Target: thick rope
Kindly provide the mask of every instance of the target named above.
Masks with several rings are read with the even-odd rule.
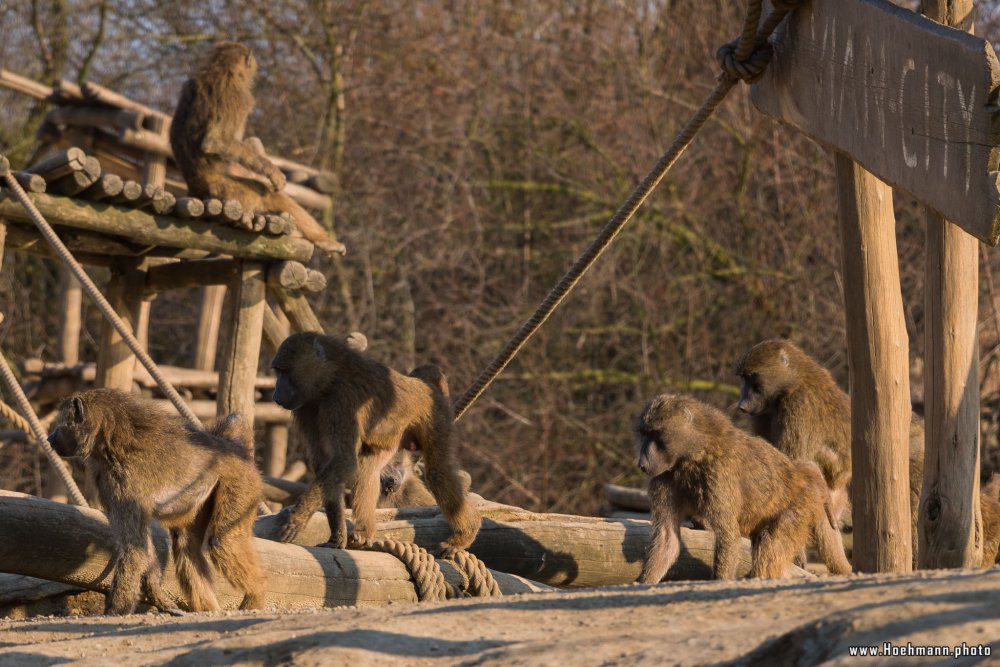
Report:
[[[386,538],[374,540],[361,547],[362,550],[379,552],[389,554],[400,560],[406,567],[412,577],[419,601],[443,601],[451,597],[455,597],[454,589],[448,585],[440,568],[433,556],[425,549],[415,544]]]
[[[14,396],[22,415],[13,414],[13,420],[9,406],[0,402],[4,409],[2,414],[16,424],[29,435],[33,435],[37,445],[40,447],[61,480],[66,487],[74,503],[83,507],[89,506],[85,498],[76,484],[69,469],[48,442],[46,434],[26,395],[18,382],[3,353],[0,350],[0,375],[10,391]]]
[[[476,597],[502,597],[503,593],[492,574],[482,561],[468,551],[458,551],[450,559],[458,571],[464,575],[466,583],[462,590],[469,595]]]
[[[32,220],[60,258],[68,267],[90,297],[119,334],[162,391],[173,404],[181,415],[196,429],[201,430],[203,425],[169,382],[165,379],[156,365],[132,333],[129,327],[118,315],[72,254],[59,238],[9,170],[9,165],[5,158],[0,157],[0,176],[5,176],[7,184],[19,202],[28,212]]]
[[[763,0],[750,0],[747,14],[738,44],[732,47],[732,58],[726,45],[720,49],[722,70],[714,88],[696,112],[692,115],[668,149],[607,223],[597,237],[553,288],[530,316],[454,405],[455,420],[459,419],[468,408],[503,371],[534,333],[539,329],[597,259],[607,248],[676,162],[696,135],[739,80],[744,79],[750,81],[760,76],[770,57],[771,48],[767,42],[770,35],[788,12],[804,0],[778,0],[774,3],[775,9],[757,29]]]

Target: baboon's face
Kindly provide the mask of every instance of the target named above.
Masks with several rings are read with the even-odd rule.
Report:
[[[748,375],[741,376],[741,393],[738,407],[741,412],[754,416],[762,414],[767,411],[768,405],[767,396],[763,389],[762,382],[759,374],[751,371]]]
[[[738,406],[743,413],[753,416],[761,415],[769,411],[775,398],[782,393],[787,378],[790,374],[790,363],[789,356],[782,341],[765,341],[752,348],[736,367],[736,374],[741,378],[741,394]]]
[[[272,368],[276,376],[276,384],[273,396],[274,402],[288,410],[295,410],[321,395],[321,387],[327,372],[326,356],[321,342],[315,334],[298,333],[288,337],[279,348],[272,362]]]
[[[636,421],[634,429],[638,454],[637,466],[648,476],[654,477],[674,469],[681,459],[696,452],[698,447],[698,439],[693,427],[693,414],[690,408],[668,396],[661,396],[650,403]]]
[[[78,397],[73,397],[63,402],[60,408],[60,413],[50,434],[47,439],[57,454],[64,458],[77,457],[85,458],[90,453],[92,438],[87,437],[84,402]]]
[[[390,496],[401,489],[405,480],[406,471],[401,464],[391,463],[383,468],[380,474],[380,492],[383,497]]]

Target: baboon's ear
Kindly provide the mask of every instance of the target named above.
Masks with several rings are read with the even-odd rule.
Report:
[[[786,350],[782,349],[779,352],[779,361],[784,367],[788,367],[789,363],[789,359]]]
[[[368,346],[368,342],[367,338],[363,333],[355,331],[348,334],[345,340],[346,343],[349,348],[358,352],[364,352]]]
[[[85,417],[84,408],[84,404],[82,400],[79,396],[74,396],[72,400],[73,416],[73,420],[77,423],[83,422]]]
[[[324,343],[321,339],[317,337],[313,341],[313,349],[316,356],[318,360],[323,361],[327,361],[327,355]]]

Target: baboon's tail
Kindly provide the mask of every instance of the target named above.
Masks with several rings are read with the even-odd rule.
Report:
[[[236,442],[248,450],[252,456],[254,452],[254,436],[252,424],[238,412],[233,412],[216,422],[210,430],[213,434]]]

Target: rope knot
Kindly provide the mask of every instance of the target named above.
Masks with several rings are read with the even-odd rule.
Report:
[[[735,79],[751,84],[755,82],[762,77],[773,55],[773,49],[770,43],[766,42],[757,46],[746,60],[738,60],[736,54],[738,47],[738,39],[720,46],[716,54],[716,58],[723,72]]]

